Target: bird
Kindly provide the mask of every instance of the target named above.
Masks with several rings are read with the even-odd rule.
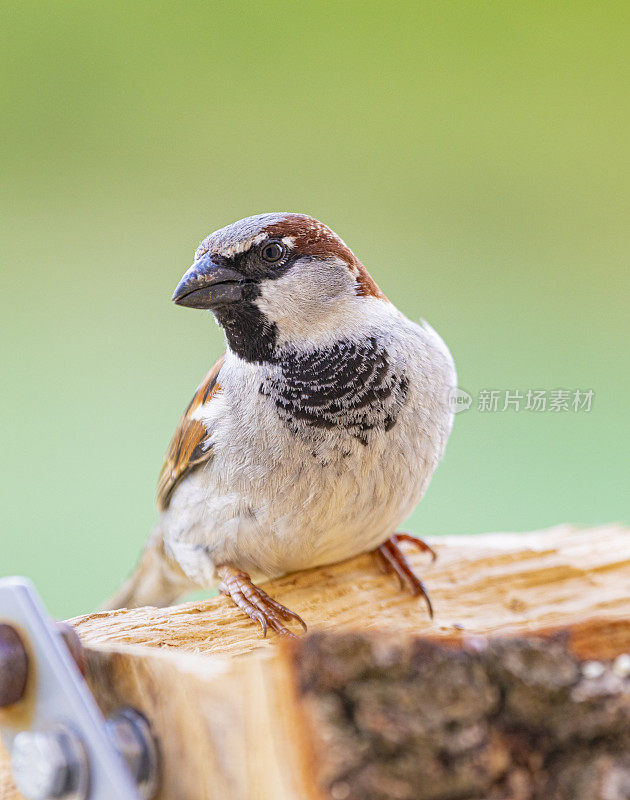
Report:
[[[427,322],[412,322],[385,296],[361,261],[332,229],[307,214],[272,212],[249,216],[211,233],[202,241],[171,299],[179,306],[210,311],[225,334],[226,350],[203,379],[177,426],[160,473],[157,492],[158,519],[134,573],[104,607],[167,606],[194,589],[218,589],[267,634],[268,627],[281,636],[292,636],[296,624],[306,628],[303,618],[268,595],[258,584],[288,573],[339,562],[362,553],[373,552],[383,570],[397,576],[402,587],[425,599],[430,615],[434,613],[427,590],[410,565],[401,546],[404,542],[435,555],[429,544],[397,529],[421,499],[443,454],[454,421],[449,397],[458,380],[450,349]]]

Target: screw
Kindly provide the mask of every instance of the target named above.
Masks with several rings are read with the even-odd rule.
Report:
[[[8,706],[19,701],[24,696],[28,674],[28,656],[23,643],[17,631],[8,624],[0,623],[0,707]]]
[[[19,732],[14,740],[11,753],[12,773],[19,792],[28,800],[83,800],[87,797],[89,778],[89,770],[86,752],[78,735],[67,727],[59,724],[44,729]]]
[[[22,699],[26,688],[29,661],[27,652],[21,637],[14,627],[5,623],[0,623],[0,708],[11,705]],[[69,625],[65,623],[55,623],[72,657],[81,673],[85,674],[85,654],[76,631]]]
[[[156,794],[158,782],[158,758],[157,747],[148,722],[141,713],[132,708],[124,708],[111,717],[106,722],[107,732],[111,742],[127,764],[140,794],[144,800],[149,800]]]

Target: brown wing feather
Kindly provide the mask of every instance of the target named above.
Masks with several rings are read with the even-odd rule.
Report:
[[[194,469],[209,460],[212,455],[211,449],[205,449],[204,444],[207,434],[204,424],[199,420],[191,418],[197,408],[208,401],[219,389],[218,376],[225,359],[224,354],[217,361],[200,385],[179,423],[169,446],[159,478],[157,492],[157,506],[160,511],[167,510],[173,491],[181,480]]]

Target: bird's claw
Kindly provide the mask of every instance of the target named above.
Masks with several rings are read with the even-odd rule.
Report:
[[[436,557],[436,553],[430,546],[420,539],[404,533],[399,533],[394,535],[374,551],[384,571],[395,574],[399,580],[401,589],[407,586],[413,595],[421,596],[425,599],[430,617],[433,618],[433,607],[427,591],[423,583],[413,570],[398,545],[402,541],[410,542],[422,551],[431,553],[433,561]]]
[[[414,545],[419,550],[422,552],[426,552],[430,553],[433,563],[437,558],[437,554],[431,546],[423,540],[410,534],[402,532],[400,532],[393,535],[390,540],[397,544],[402,541],[408,542]]]
[[[294,634],[283,624],[282,620],[288,621],[293,620],[297,621],[306,632],[307,626],[301,617],[275,600],[253,583],[247,573],[230,567],[219,567],[219,573],[221,580],[218,590],[230,597],[237,606],[253,620],[258,622],[261,627],[263,638],[267,635],[268,626],[281,636],[296,638]]]

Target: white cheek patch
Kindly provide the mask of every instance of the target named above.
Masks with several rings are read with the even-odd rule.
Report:
[[[298,260],[285,274],[278,278],[263,280],[261,284],[261,296],[258,302],[260,309],[275,321],[280,321],[283,317],[309,312],[318,316],[329,313],[331,301],[347,292],[353,283],[347,269],[347,265],[339,259],[316,260],[304,258]]]
[[[262,313],[277,326],[279,343],[290,342],[320,343],[336,336],[346,323],[358,313],[365,314],[365,307],[355,293],[355,280],[345,261],[335,258],[316,260],[305,258],[297,261],[281,278],[264,280],[261,284],[261,295],[255,302]]]

